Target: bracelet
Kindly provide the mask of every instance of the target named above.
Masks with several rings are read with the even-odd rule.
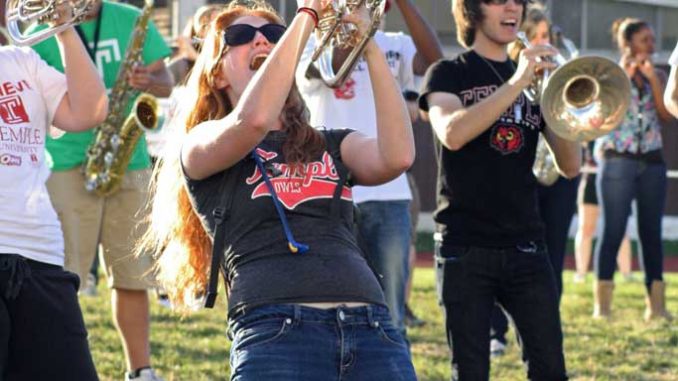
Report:
[[[309,15],[314,21],[315,26],[317,29],[319,21],[319,16],[316,10],[312,8],[308,7],[299,7],[297,11],[297,14],[301,13],[305,13]]]

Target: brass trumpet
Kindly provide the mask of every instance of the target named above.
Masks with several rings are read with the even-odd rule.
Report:
[[[81,23],[88,14],[95,1],[93,0],[7,0],[5,4],[5,23],[7,27],[8,34],[15,45],[22,46],[28,46],[36,44],[74,25]],[[55,21],[59,18],[58,11],[58,6],[64,2],[69,2],[71,5],[72,15],[65,23],[45,29],[35,33],[30,34],[26,34],[25,31],[38,24],[46,24]]]
[[[0,46],[6,45],[10,45],[12,41],[6,29],[2,27],[0,27]]]
[[[319,42],[312,56],[312,61],[319,70],[321,78],[326,85],[333,88],[340,87],[347,79],[353,70],[371,37],[375,34],[384,13],[386,0],[335,0],[328,3],[326,7],[321,11],[318,27],[320,33]],[[368,32],[363,37],[358,34],[355,26],[342,23],[342,17],[355,11],[365,5],[370,15],[371,23]],[[348,57],[339,70],[335,73],[332,65],[334,48],[347,49],[352,49]]]

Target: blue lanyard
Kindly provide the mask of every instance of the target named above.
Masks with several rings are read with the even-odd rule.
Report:
[[[300,243],[295,240],[288,223],[287,219],[276,192],[265,169],[261,157],[257,155],[256,149],[252,151],[251,155],[261,173],[267,187],[271,195],[273,202],[282,224],[286,238],[287,238],[289,250],[293,253],[298,253],[303,254],[309,250],[309,246],[305,244]]]

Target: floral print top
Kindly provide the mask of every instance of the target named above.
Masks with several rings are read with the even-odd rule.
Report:
[[[662,149],[661,126],[655,104],[650,84],[647,80],[643,79],[642,87],[640,89],[635,82],[631,87],[631,101],[625,117],[619,127],[597,140],[595,152],[600,153],[608,150],[612,150],[621,153],[642,154]]]

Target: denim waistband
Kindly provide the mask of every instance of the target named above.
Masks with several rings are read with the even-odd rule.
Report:
[[[287,318],[291,319],[290,323],[310,322],[345,325],[355,325],[364,324],[377,327],[380,323],[390,319],[390,314],[386,307],[378,305],[370,305],[355,307],[339,306],[335,308],[324,309],[316,308],[295,304],[277,304],[258,307],[233,317],[229,318],[229,335],[236,331],[241,327],[253,321],[268,318]]]

